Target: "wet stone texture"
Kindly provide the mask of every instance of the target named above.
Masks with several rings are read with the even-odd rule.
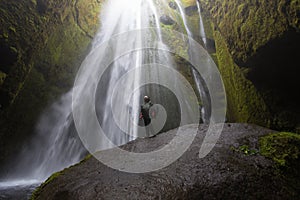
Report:
[[[183,156],[174,163],[165,168],[154,172],[139,174],[126,173],[108,167],[92,157],[74,166],[63,171],[57,176],[47,183],[42,185],[34,194],[35,199],[109,199],[113,200],[122,199],[221,199],[296,199],[300,192],[283,177],[279,175],[278,171],[274,168],[274,163],[258,154],[248,155],[245,152],[233,150],[243,145],[254,151],[259,151],[258,142],[259,137],[274,131],[254,125],[244,124],[225,124],[222,134],[213,150],[204,159],[198,159],[199,150],[208,127],[204,125],[200,125],[197,135],[193,143]],[[142,139],[138,139],[127,144],[121,148],[136,152],[145,152],[160,148],[171,140],[177,134],[175,129],[152,138]],[[183,134],[188,134],[197,129],[197,125],[187,125]]]

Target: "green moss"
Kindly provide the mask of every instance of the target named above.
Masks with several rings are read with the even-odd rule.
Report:
[[[174,30],[174,26],[176,25],[168,25],[161,23],[160,24],[161,28],[164,29],[169,29]]]
[[[78,0],[75,6],[77,10],[77,17],[78,24],[77,24],[84,32],[90,36],[93,36],[96,32],[98,30],[99,24],[99,18],[98,16],[101,8],[101,4],[97,1],[96,0],[88,1],[82,0]]]
[[[37,120],[43,109],[62,94],[70,89],[74,80],[75,74],[86,54],[93,36],[99,25],[99,11],[102,1],[94,0],[78,0],[80,6],[76,9],[74,4],[69,4],[67,0],[57,1],[51,0],[47,1],[47,11],[43,12],[39,12],[35,5],[35,0],[31,1],[5,1],[0,3],[0,21],[1,25],[0,30],[0,42],[9,47],[11,52],[17,53],[16,59],[11,66],[6,66],[10,70],[8,74],[0,73],[1,110],[0,121],[0,139],[2,143],[0,147],[0,151],[6,153],[0,154],[0,162],[9,157],[17,151],[19,144],[34,133],[34,127]],[[87,22],[83,22],[78,16],[84,16],[91,20]],[[79,26],[85,24],[85,29],[90,31],[88,33]],[[88,11],[92,11],[86,16]]]
[[[228,104],[227,120],[234,122],[244,122],[253,123],[261,125],[268,126],[269,113],[263,100],[251,82],[245,78],[239,67],[235,64],[229,51],[226,43],[219,31],[215,31],[214,34],[216,45],[217,52],[216,55],[218,62],[218,67],[222,76],[226,92]]]
[[[76,166],[85,162],[91,158],[93,156],[90,154],[88,154],[85,158],[78,163],[74,165],[64,169],[64,170],[57,172],[53,173],[47,180],[38,187],[35,189],[30,198],[30,200],[35,200],[39,195],[42,188],[43,188],[58,177],[62,175],[68,170]]]
[[[206,36],[207,38],[212,39],[214,38],[213,29],[213,28],[209,14],[204,10],[202,10],[202,19],[205,31]]]
[[[181,0],[182,3],[184,7],[186,7],[196,5],[196,0]]]
[[[37,1],[35,0],[30,0],[33,5],[34,3],[35,7],[37,5]]]
[[[72,67],[76,68],[79,64],[82,55],[86,50],[88,45],[99,26],[99,20],[100,2],[96,0],[89,0],[85,1],[81,0],[76,1],[76,5],[67,3],[67,0],[57,1],[47,1],[45,5],[47,9],[42,13],[36,7],[36,0],[18,2],[12,1],[0,3],[0,9],[4,11],[0,13],[1,30],[0,31],[2,37],[14,53],[18,51],[18,60],[14,67],[8,67],[12,69],[5,80],[4,88],[5,94],[1,94],[9,101],[4,104],[9,106],[13,103],[14,99],[18,94],[21,86],[23,85],[32,66],[35,66],[33,62],[38,63],[39,61],[43,62],[50,67],[56,66],[63,67]],[[22,69],[16,69],[20,66],[25,67]]]
[[[0,87],[2,85],[7,75],[7,74],[1,71],[0,72]]]
[[[39,194],[41,189],[43,188],[48,184],[59,176],[63,174],[63,171],[58,172],[54,173],[47,179],[47,180],[38,187],[35,189],[30,198],[30,200],[33,200],[37,198]]]
[[[299,0],[280,0],[276,1],[256,0],[247,0],[243,1],[229,0],[217,0],[213,1],[205,0],[200,0],[203,13],[209,17],[214,25],[214,30],[219,33],[217,45],[219,50],[217,54],[218,60],[218,64],[224,80],[227,93],[229,110],[228,117],[230,121],[259,123],[261,125],[271,127],[277,130],[296,131],[296,127],[299,121],[297,106],[293,106],[297,100],[286,100],[287,94],[281,94],[276,85],[272,86],[267,84],[273,79],[269,77],[266,81],[262,80],[257,81],[256,77],[263,76],[262,74],[258,75],[253,74],[268,65],[271,71],[273,67],[276,67],[275,71],[279,68],[281,64],[272,63],[272,57],[261,57],[267,51],[271,54],[273,54],[269,47],[281,41],[288,50],[289,42],[295,41],[290,35],[299,33],[300,25],[299,17],[300,9],[300,4]],[[287,59],[290,60],[289,55],[291,53],[285,51]],[[245,78],[247,77],[255,83],[255,88],[253,83]],[[263,116],[258,116],[260,111]],[[267,70],[265,74],[270,74]],[[231,76],[233,80],[229,80]],[[255,109],[259,110],[256,113]]]
[[[293,133],[285,132],[281,132],[279,133],[273,133],[266,136],[264,136],[259,139],[260,151],[261,155],[270,158],[280,165],[280,166],[284,166],[288,165],[293,162],[298,160],[299,163],[300,149],[300,135]]]
[[[72,166],[73,167],[74,167],[85,162],[93,157],[93,155],[91,154],[89,154],[84,157],[86,158],[84,158],[78,163]]]
[[[232,54],[235,61],[239,63],[245,63],[247,59],[255,54],[259,48],[263,47],[267,42],[281,35],[292,27],[299,29],[300,27],[298,12],[300,11],[299,0],[280,0],[276,1],[256,0],[258,1],[250,0],[241,1],[231,0],[217,0],[213,1],[207,0],[200,0],[201,4],[210,14],[216,26],[218,27],[224,38],[227,41],[229,50]]]
[[[216,53],[213,53],[209,55],[211,56],[211,57],[218,67],[219,64],[218,63],[218,58]]]
[[[9,29],[11,31],[15,33],[16,33],[16,31],[15,27],[10,26]]]
[[[182,40],[177,38],[177,37],[178,36],[173,34],[174,26],[163,26],[162,28],[163,38],[162,38],[165,44],[167,44],[170,48],[171,50],[175,50],[176,48],[176,52],[180,52],[179,54],[184,58],[188,59],[188,45],[187,43],[183,43]],[[166,36],[168,37],[165,37]]]
[[[7,39],[9,38],[9,37],[8,33],[3,33],[3,37]]]
[[[188,22],[190,31],[193,33],[193,36],[199,35],[200,31],[199,20],[199,16],[197,12],[194,13],[196,14],[189,15],[191,16],[186,15],[186,18]]]
[[[48,39],[45,48],[39,52],[38,57],[36,64],[41,72],[45,74],[45,78],[50,84],[60,88],[64,90],[70,88],[73,82],[75,74],[82,60],[86,54],[88,46],[91,40],[74,22],[73,19],[68,19],[63,27],[59,27]]]
[[[256,155],[258,152],[259,151],[255,149],[251,149],[248,145],[243,145],[239,146],[238,148],[236,148],[232,146],[230,148],[231,150],[236,152],[243,153],[245,155]]]
[[[13,53],[18,53],[18,51],[15,47],[11,46],[10,49]]]
[[[218,65],[224,81],[228,102],[228,107],[227,120],[233,122],[247,122],[267,126],[269,125],[269,113],[264,101],[251,82],[245,78],[244,74],[235,63],[228,47],[226,39],[221,34],[212,24],[207,13],[205,10],[202,14],[206,33],[208,34],[208,38],[212,40],[217,40],[216,42],[217,52],[211,56]],[[187,47],[177,43],[176,38],[172,38],[172,34],[167,31],[175,27],[172,26],[162,26],[167,30],[162,30],[169,36],[165,42],[165,43],[171,46],[171,49],[176,47],[176,50],[182,52],[187,58]],[[192,28],[191,30],[194,36],[199,35],[199,18],[198,14],[187,16],[188,21]],[[184,28],[181,17],[177,11],[172,13],[172,17],[176,20],[179,27]],[[239,12],[244,12],[245,6],[239,6]]]

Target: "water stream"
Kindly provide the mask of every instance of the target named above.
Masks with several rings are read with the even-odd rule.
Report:
[[[87,153],[87,151],[82,144],[78,137],[72,115],[72,89],[43,113],[36,127],[36,136],[28,143],[27,143],[16,160],[9,164],[9,169],[0,183],[0,198],[5,199],[12,199],[11,194],[15,194],[15,190],[22,191],[27,195],[35,186],[43,181],[53,173],[80,161]],[[172,56],[167,52],[148,49],[149,50],[136,50],[122,56],[113,62],[98,83],[93,77],[93,75],[102,59],[101,55],[90,56],[88,61],[84,62],[86,77],[80,81],[79,92],[81,89],[83,95],[94,95],[89,93],[91,87],[97,86],[95,111],[96,110],[98,120],[107,136],[114,144],[118,146],[138,137],[138,130],[134,127],[128,127],[129,135],[120,129],[114,121],[111,105],[111,101],[115,83],[125,74],[131,70],[136,68],[134,78],[125,83],[126,87],[124,91],[124,94],[132,93],[131,99],[125,99],[123,94],[118,95],[118,101],[125,101],[121,105],[115,104],[120,112],[120,118],[125,125],[130,118],[139,123],[139,110],[143,95],[150,95],[155,103],[159,103],[167,105],[170,100],[166,91],[162,91],[161,88],[154,85],[146,86],[132,92],[136,87],[140,85],[142,79],[146,76],[157,76],[161,73],[158,68],[146,74],[140,70],[140,66],[146,63],[159,63],[176,68],[176,64]],[[168,5],[168,0],[108,0],[102,9],[101,16],[101,27],[92,43],[92,52],[113,36],[117,34],[132,30],[138,30],[143,28],[154,27],[159,40],[162,40],[160,17]],[[126,38],[126,41],[117,41],[109,51],[113,54],[118,54],[118,49],[125,45],[132,49],[136,49],[138,43],[151,42],[149,38],[154,34],[150,32],[143,35],[138,34],[133,37]],[[207,95],[199,74],[192,69],[195,81],[199,92],[202,98],[203,104],[208,104]],[[184,23],[184,28],[189,36],[193,37],[186,19],[183,6],[179,0],[175,0],[179,12]],[[201,13],[200,6],[197,0],[200,22],[200,34],[205,45],[206,39]],[[209,111],[202,106],[202,110],[203,122],[208,118],[207,114]],[[95,150],[111,148],[111,144],[100,141],[102,147]],[[162,48],[167,49],[166,45],[162,43],[157,43],[157,49]],[[82,125],[84,130],[89,131],[88,125]],[[128,117],[128,108],[131,108],[130,112]],[[29,198],[25,194],[24,199]],[[86,117],[83,113],[81,117]],[[172,77],[169,73],[167,76]]]
[[[199,1],[197,0],[196,2],[199,15],[199,30],[200,28],[199,32],[202,40],[204,44],[204,47],[207,48],[207,40],[205,31],[204,26],[203,20],[202,17],[201,9]]]
[[[202,102],[201,111],[202,120],[204,123],[208,123],[210,116],[210,101],[208,92],[202,79],[199,73],[197,73],[195,69],[191,67],[191,71],[198,90],[202,98]],[[184,28],[187,34],[190,38],[194,38],[193,35],[192,31],[190,29],[183,6],[180,0],[175,0],[176,4],[178,8],[183,22]],[[200,4],[198,0],[196,0],[197,7],[199,15],[199,32],[205,48],[207,47],[207,41],[202,17],[201,12]],[[207,61],[207,65],[211,65],[208,59]],[[189,40],[190,44],[190,48],[192,45],[191,41]],[[189,56],[193,56],[190,53]]]

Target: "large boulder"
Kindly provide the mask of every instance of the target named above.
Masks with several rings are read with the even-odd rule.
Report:
[[[167,15],[164,15],[160,17],[160,22],[166,25],[174,25],[175,23],[175,22],[171,17]]]
[[[278,172],[273,161],[259,155],[259,138],[273,131],[259,126],[246,124],[226,124],[220,138],[212,151],[205,158],[199,159],[199,150],[208,127],[204,125],[200,125],[197,136],[191,146],[180,159],[167,167],[153,172],[137,174],[124,172],[110,168],[103,164],[93,157],[89,157],[80,163],[74,166],[57,173],[52,176],[36,190],[32,197],[34,199],[73,199],[151,199],[268,199],[296,199],[299,195],[297,176],[294,179],[287,179]],[[138,139],[127,144],[121,148],[136,152],[146,152],[160,148],[171,140],[177,133],[176,129],[168,132],[160,134],[153,138],[143,139]],[[199,127],[196,125],[189,125],[184,127],[184,134],[188,134]]]

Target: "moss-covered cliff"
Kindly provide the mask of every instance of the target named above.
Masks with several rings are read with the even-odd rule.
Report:
[[[273,1],[259,0],[248,0],[244,1],[228,0],[217,0],[213,1],[207,0],[200,0],[202,6],[208,11],[209,11],[213,20],[222,34],[235,61],[240,65],[245,65],[251,56],[255,55],[259,49],[266,45],[270,41],[283,35],[287,31],[291,29],[295,29],[299,31],[300,25],[299,15],[300,5],[299,0],[277,0]]]
[[[256,0],[240,1],[230,0],[220,1],[200,0],[207,42],[206,46],[208,51],[217,64],[222,75],[227,94],[228,104],[227,120],[231,122],[244,122],[253,123],[280,130],[298,131],[300,124],[300,107],[298,103],[300,100],[300,95],[297,93],[299,84],[297,75],[300,70],[297,66],[297,53],[300,49],[299,19],[300,13],[299,1],[285,1],[287,0],[269,2],[265,0]],[[203,43],[201,39],[199,23],[199,15],[196,3],[196,0],[182,0],[189,28],[193,36],[199,43]],[[169,3],[171,9],[166,15],[177,22],[172,25],[163,25],[165,27],[185,32],[184,25],[175,2],[170,0]],[[172,42],[176,45],[176,41]]]
[[[0,19],[1,23],[0,32],[0,51],[1,55],[0,74],[0,105],[1,109],[0,118],[0,153],[0,161],[7,157],[8,153],[13,154],[22,141],[33,133],[35,123],[42,110],[51,102],[72,86],[75,73],[88,50],[89,44],[99,25],[99,20],[98,18],[101,4],[101,0],[63,0],[59,1],[45,0],[33,0],[29,1],[4,1],[0,2]],[[14,145],[9,144],[13,141]]]
[[[214,33],[217,51],[217,56],[218,66],[223,79],[224,84],[226,89],[226,93],[228,100],[228,111],[227,116],[229,121],[240,122],[245,122],[254,123],[262,125],[268,125],[269,114],[265,104],[260,95],[255,88],[251,82],[244,77],[244,75],[237,65],[234,62],[228,50],[225,42],[222,38],[220,32],[216,31]]]
[[[257,0],[238,1],[232,0],[200,0],[206,19],[212,22],[213,37],[215,41],[217,50],[216,55],[218,65],[224,81],[228,99],[228,121],[249,122],[271,127],[276,129],[297,131],[300,123],[300,107],[298,103],[300,100],[300,96],[298,90],[299,81],[297,76],[300,69],[296,67],[298,62],[297,55],[299,51],[300,37],[299,31],[300,25],[300,0],[279,0],[275,1]],[[208,24],[205,28],[209,29]]]

